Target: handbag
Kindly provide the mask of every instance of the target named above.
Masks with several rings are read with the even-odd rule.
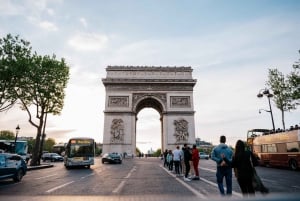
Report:
[[[265,187],[257,173],[255,167],[254,167],[252,162],[251,155],[250,156],[250,160],[252,168],[252,184],[255,191],[260,191],[262,193],[269,193],[269,189],[266,187]]]

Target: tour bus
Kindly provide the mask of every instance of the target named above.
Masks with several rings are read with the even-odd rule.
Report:
[[[12,153],[16,153],[20,155],[26,162],[28,162],[30,157],[29,158],[28,149],[28,143],[27,141],[19,140],[16,141],[16,148],[15,145],[15,140],[0,140],[0,148],[1,152]]]
[[[55,153],[60,154],[58,155],[64,156],[65,154],[65,149],[66,145],[63,143],[59,143],[61,144],[55,144],[52,148],[52,152]]]
[[[64,160],[64,164],[67,169],[73,166],[84,166],[90,169],[90,165],[94,165],[95,148],[95,144],[94,139],[90,138],[82,137],[79,137],[75,138],[70,138],[66,146]]]
[[[247,143],[250,147],[253,152],[258,156],[260,160],[259,160],[261,165],[270,166],[288,167],[295,171],[299,167],[300,163],[300,151],[299,153],[300,145],[300,129],[278,132],[272,132],[272,130],[264,129],[253,129],[248,131],[247,136]]]

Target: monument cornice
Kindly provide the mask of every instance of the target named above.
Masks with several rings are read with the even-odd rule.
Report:
[[[118,78],[103,78],[102,80],[103,84],[115,84],[132,83],[139,83],[137,84],[146,83],[153,83],[157,84],[161,83],[166,84],[172,84],[176,83],[183,84],[183,83],[196,84],[197,80],[198,79],[136,79]]]
[[[170,72],[168,71],[175,72],[191,72],[194,70],[189,66],[109,66],[105,69],[108,71],[157,71]]]

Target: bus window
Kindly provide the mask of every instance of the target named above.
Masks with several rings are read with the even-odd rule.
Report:
[[[266,145],[262,145],[262,152],[267,153],[276,153],[277,151],[276,145],[274,144],[266,144],[268,145],[264,144]]]
[[[287,147],[287,152],[299,152],[299,143],[297,142],[289,142],[291,143],[286,143]]]
[[[278,143],[277,146],[277,151],[283,153],[281,152],[286,152],[287,148],[287,144],[285,143]]]

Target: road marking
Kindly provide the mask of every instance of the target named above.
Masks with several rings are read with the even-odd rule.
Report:
[[[91,173],[91,174],[81,177],[81,179],[85,179],[86,178],[94,175],[96,173]]]
[[[120,184],[111,192],[114,193],[119,193],[125,184],[125,181],[127,180],[122,180]],[[135,170],[136,172],[136,166],[133,166],[133,167],[129,172],[124,178],[124,179],[128,179]]]
[[[215,174],[216,170],[214,169],[212,169],[200,167],[198,168],[204,170],[211,172],[214,172]]]
[[[50,193],[58,189],[66,186],[74,182],[75,181],[71,181],[71,182],[66,183],[59,186],[53,188],[46,191],[46,193]]]
[[[202,177],[200,177],[200,181],[201,180],[209,184],[218,188],[218,185],[215,183],[205,179]],[[212,169],[200,167],[199,169],[205,170],[210,172],[214,172],[215,174],[216,170],[214,169]],[[232,191],[232,194],[239,197],[243,197],[242,194],[235,191]],[[226,190],[226,187],[223,188]]]
[[[200,177],[200,181],[201,180],[211,185],[216,187],[217,189],[218,187],[219,186],[215,183],[205,179],[202,177]],[[241,198],[242,196],[243,198],[242,194],[235,191],[232,191],[232,194],[236,196]],[[226,187],[223,188],[226,190]]]
[[[170,175],[173,177],[184,186],[198,197],[202,199],[206,199],[207,197],[203,194],[199,192],[187,184],[187,183],[180,179],[176,177],[177,176],[173,174],[166,169],[161,165],[160,166],[162,169],[163,167],[163,171],[164,170]]]
[[[171,173],[167,170],[161,165],[159,166],[162,167],[167,173],[176,178],[176,180],[183,184],[185,186],[190,190],[197,196],[203,198],[207,198],[206,196],[200,193],[183,181],[175,176],[175,175]],[[217,188],[218,188],[218,185],[215,183],[203,178],[204,177],[200,177],[200,180],[209,184]],[[240,198],[243,197],[242,194],[235,191],[232,191],[232,194]],[[213,169],[203,168],[198,168],[200,169],[212,172],[216,172],[217,171]],[[226,187],[223,188],[226,190]]]
[[[42,177],[35,178],[36,180],[41,179],[47,178],[50,177],[57,175],[58,174],[54,174],[50,175]]]

